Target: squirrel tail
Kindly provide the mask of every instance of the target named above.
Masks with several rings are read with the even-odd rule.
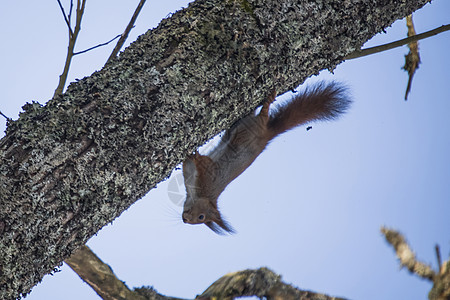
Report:
[[[307,88],[302,92],[298,94],[285,105],[277,107],[275,112],[271,114],[268,124],[268,128],[271,133],[270,139],[297,126],[316,120],[335,120],[349,108],[351,101],[348,96],[347,89],[343,84],[333,81],[328,83],[320,82]]]

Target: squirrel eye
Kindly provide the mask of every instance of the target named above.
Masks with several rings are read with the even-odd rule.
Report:
[[[204,220],[205,217],[204,214],[200,214],[198,217],[198,218],[200,221]]]

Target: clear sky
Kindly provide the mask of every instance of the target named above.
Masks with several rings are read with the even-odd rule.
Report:
[[[407,47],[341,63],[332,75],[326,71],[306,83],[321,79],[343,81],[350,86],[354,101],[351,110],[338,121],[314,124],[309,132],[302,127],[278,137],[243,175],[234,181],[220,197],[219,204],[224,215],[238,232],[233,236],[217,236],[205,226],[192,226],[181,223],[181,206],[175,204],[168,196],[168,185],[174,177],[160,184],[87,243],[100,258],[111,266],[119,278],[132,287],[151,285],[164,294],[182,297],[193,297],[226,272],[266,266],[283,276],[284,280],[301,288],[354,299],[425,299],[432,285],[399,268],[394,252],[381,235],[379,229],[384,225],[400,230],[405,235],[420,259],[437,268],[433,245],[439,243],[444,259],[450,255],[450,93],[449,59],[450,31],[419,42],[422,65],[415,75],[409,101],[402,100],[408,78],[402,67]],[[67,30],[56,1],[8,1],[0,11],[0,33],[3,45],[0,49],[1,86],[0,111],[15,119],[25,102],[35,100],[44,103],[51,98],[63,66],[67,45]],[[88,2],[77,46],[78,51],[108,40],[122,32],[139,1],[114,1],[98,0]],[[43,282],[34,288],[28,299],[100,299],[95,293],[64,264],[62,272],[44,278]],[[129,38],[130,42],[172,12],[186,5],[187,1],[147,1]],[[413,15],[417,33],[449,23],[450,1],[436,0]],[[112,45],[73,58],[69,81],[89,75],[102,67],[112,49]],[[403,38],[407,32],[403,19],[368,42],[367,47]],[[0,131],[4,131],[5,121],[0,119]]]

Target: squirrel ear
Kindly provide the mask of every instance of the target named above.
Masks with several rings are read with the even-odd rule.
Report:
[[[233,227],[226,221],[222,218],[219,211],[217,210],[213,215],[211,219],[213,220],[206,222],[205,221],[205,225],[209,227],[211,230],[217,234],[221,235],[225,235],[226,233],[231,234],[235,233],[235,231]]]

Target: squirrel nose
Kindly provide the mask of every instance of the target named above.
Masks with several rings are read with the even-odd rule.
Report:
[[[188,223],[190,219],[189,215],[187,213],[183,212],[182,217],[182,219],[184,223]]]

